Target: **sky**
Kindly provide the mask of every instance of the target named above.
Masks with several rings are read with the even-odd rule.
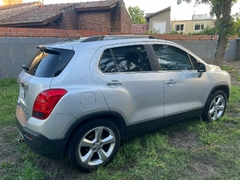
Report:
[[[191,19],[193,14],[205,14],[210,12],[210,10],[209,6],[205,5],[198,5],[196,8],[194,5],[194,1],[190,4],[188,4],[184,2],[180,5],[177,5],[176,0],[124,0],[126,8],[130,6],[137,6],[146,13],[153,13],[161,10],[170,6],[171,6],[171,20],[189,20]],[[44,2],[44,4],[68,3],[77,2],[98,1],[100,0],[39,0]],[[232,9],[232,13],[236,13],[239,12],[240,14],[240,0],[238,0],[237,5],[236,3]],[[36,1],[38,0],[23,0],[23,2],[31,2]]]

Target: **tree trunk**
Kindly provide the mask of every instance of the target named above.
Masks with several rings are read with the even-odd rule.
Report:
[[[222,9],[222,18],[219,13],[218,15],[217,13],[217,24],[220,28],[219,36],[217,44],[217,49],[215,55],[215,57],[213,63],[214,64],[219,66],[222,67],[222,62],[227,48],[228,38],[229,37],[231,33],[230,33],[233,26],[232,22],[231,21],[231,13],[232,1],[234,0],[227,0],[221,5],[224,6],[220,9]]]
[[[222,63],[225,53],[226,47],[227,49],[228,38],[225,36],[227,35],[221,34],[220,33],[218,41],[218,45],[215,56],[213,63],[214,65],[218,65],[218,66],[222,67]]]

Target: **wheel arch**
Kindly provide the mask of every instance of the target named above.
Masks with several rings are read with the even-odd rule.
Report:
[[[212,89],[208,95],[208,96],[204,105],[204,109],[203,112],[205,110],[206,106],[207,102],[208,104],[209,99],[213,93],[219,90],[223,91],[226,95],[227,97],[227,102],[229,100],[230,94],[230,90],[229,86],[225,85],[220,85],[216,86]]]
[[[75,130],[79,128],[79,127],[87,122],[97,119],[109,119],[109,121],[111,121],[118,127],[120,134],[121,141],[122,140],[126,139],[125,138],[126,129],[126,125],[124,120],[122,116],[119,113],[115,112],[103,112],[99,113],[95,113],[82,117],[75,121],[75,123],[68,129],[67,136],[67,145],[69,141],[69,140],[74,132],[75,132]]]
[[[230,94],[230,89],[228,85],[217,85],[219,86],[215,86],[211,91],[208,96],[207,101],[211,95],[216,91],[220,90],[224,92],[226,94],[227,98],[227,100],[229,100]]]
[[[210,106],[210,104],[213,99],[213,97],[217,97],[214,95],[219,95],[215,92],[221,91],[225,94],[224,97],[225,95],[224,99],[225,97],[227,102],[229,99],[230,94],[230,90],[229,86],[225,85],[220,85],[215,87],[214,87],[210,93],[209,94],[204,106],[204,109],[201,116],[204,121],[212,122],[214,120],[218,120],[216,119],[212,119],[214,118],[210,117],[208,110]],[[224,114],[226,107],[225,105],[223,112],[220,113],[222,114],[218,117],[216,118],[219,118]]]

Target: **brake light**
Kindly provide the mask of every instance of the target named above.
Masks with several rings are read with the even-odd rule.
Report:
[[[41,91],[43,92],[39,93],[34,103],[33,107],[32,116],[42,120],[46,119],[50,114],[58,102],[67,92],[65,89],[48,89],[50,90]]]

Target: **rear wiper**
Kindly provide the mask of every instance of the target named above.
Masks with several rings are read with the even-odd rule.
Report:
[[[22,68],[27,71],[29,71],[29,67],[25,65],[23,65]]]

